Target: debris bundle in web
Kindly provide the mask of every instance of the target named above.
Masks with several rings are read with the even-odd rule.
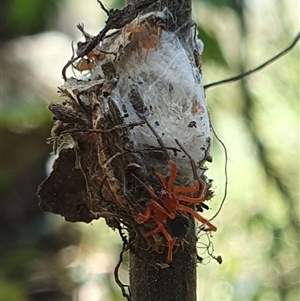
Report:
[[[210,183],[204,175],[206,161],[211,161],[212,133],[208,109],[206,105],[202,83],[202,76],[198,60],[202,50],[202,43],[197,38],[196,26],[191,22],[186,40],[180,39],[176,33],[167,30],[166,24],[172,20],[172,15],[166,10],[142,14],[130,4],[125,9],[108,12],[109,16],[106,26],[97,36],[93,37],[84,31],[83,25],[78,26],[86,40],[78,44],[77,57],[69,62],[62,71],[66,81],[59,91],[63,99],[63,103],[52,103],[49,107],[54,116],[55,122],[49,140],[59,157],[54,164],[52,173],[40,186],[38,192],[41,208],[46,211],[62,214],[69,222],[81,221],[88,222],[101,217],[105,218],[108,225],[114,228],[125,226],[131,234],[144,236],[146,241],[156,250],[169,245],[168,260],[172,257],[173,244],[179,243],[189,230],[190,213],[210,231],[217,230],[202,215],[202,210],[209,208],[204,202],[211,198]],[[70,71],[73,67],[79,76],[67,78],[65,73]]]

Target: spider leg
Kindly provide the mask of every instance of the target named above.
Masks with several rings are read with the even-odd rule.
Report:
[[[143,213],[139,213],[138,215],[138,219],[144,222],[146,222],[150,219],[151,215],[151,209],[149,205],[145,210],[145,212]]]
[[[185,154],[186,154],[190,161],[192,169],[195,182],[194,187],[178,187],[174,189],[175,197],[179,193],[194,193],[199,191],[199,185],[201,182],[202,189],[201,189],[199,197],[197,198],[198,202],[203,202],[205,199],[208,187],[205,181],[198,177],[196,170],[195,162],[182,145],[176,138],[175,141]],[[208,141],[208,145],[203,158],[200,164],[201,164],[206,160],[208,151],[210,144]],[[192,202],[190,203],[196,203],[196,201]]]
[[[156,171],[155,170],[155,175],[158,177],[162,184],[164,189],[167,190],[168,190],[168,187],[167,182],[164,176],[160,173]]]
[[[169,192],[174,190],[173,189],[173,188],[177,172],[177,168],[175,163],[173,161],[169,160],[168,162],[171,169],[171,171],[168,183],[167,189]]]
[[[182,193],[194,193],[198,192],[200,187],[199,182],[200,181],[196,180],[194,182],[194,186],[192,187],[177,187],[174,189],[174,193],[177,197],[177,194]]]
[[[154,229],[150,231],[143,234],[144,237],[147,238],[154,235],[159,233],[162,232],[162,228],[164,228],[164,225],[160,222],[156,221],[157,224],[157,228]]]
[[[165,237],[168,242],[168,249],[167,262],[172,262],[173,256],[173,254],[172,253],[175,242],[175,240],[173,238],[168,232],[163,225],[162,231]]]
[[[178,196],[178,200],[181,201],[183,201],[187,203],[194,204],[198,204],[203,202],[205,200],[202,198],[197,198],[185,196],[180,196],[182,195]]]
[[[199,198],[203,199],[204,201],[207,193],[207,191],[208,187],[205,181],[200,178],[199,179],[198,181],[201,183],[202,187],[202,189],[200,193]]]
[[[171,235],[168,232],[165,227],[161,222],[157,222],[158,227],[149,232],[143,234],[144,237],[147,238],[161,232],[163,233],[168,243],[168,252],[167,261],[170,262],[171,262],[173,258],[173,254],[172,253],[175,242],[175,241]]]
[[[175,214],[172,212],[168,212],[158,203],[154,200],[152,199],[150,199],[150,202],[153,207],[157,210],[161,212],[165,215],[171,219],[174,219],[175,218]]]
[[[174,192],[175,196],[181,200],[184,200],[191,203],[199,203],[204,201],[206,196],[207,190],[208,188],[206,182],[201,179],[197,180],[196,179],[194,187],[178,187],[174,189]],[[183,193],[194,193],[199,191],[200,188],[199,181],[202,185],[201,184],[202,188],[200,191],[200,195],[198,197],[194,198],[178,195],[178,194]],[[196,201],[191,201],[193,199]]]
[[[152,199],[156,201],[156,204],[159,204],[161,208],[163,208],[165,213],[166,211],[167,213],[167,215],[174,216],[169,218],[174,218],[175,216],[163,202],[163,201],[156,196],[152,187],[150,188],[142,181],[136,176],[133,173],[132,175],[140,184],[146,188],[150,195]]]
[[[210,228],[210,231],[215,231],[218,229],[213,225],[208,221],[208,220],[204,218],[191,208],[187,206],[183,205],[179,205],[178,208],[178,210],[182,211],[187,212],[194,216],[197,220],[206,225]]]

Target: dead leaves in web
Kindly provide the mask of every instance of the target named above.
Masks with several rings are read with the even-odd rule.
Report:
[[[52,174],[39,186],[38,195],[40,199],[40,207],[45,211],[61,214],[66,220],[74,222],[79,221],[89,222],[101,216],[105,217],[108,223],[113,225],[114,221],[118,221],[130,215],[130,208],[122,192],[123,186],[124,171],[131,163],[138,170],[137,158],[131,152],[131,143],[128,137],[129,131],[135,126],[140,126],[144,122],[125,124],[116,105],[110,95],[118,80],[113,65],[106,65],[103,69],[106,78],[97,81],[81,82],[76,80],[70,81],[63,87],[59,89],[60,94],[65,99],[63,103],[50,103],[49,110],[53,113],[55,121],[49,140],[53,145],[53,151],[59,155],[54,164]]]

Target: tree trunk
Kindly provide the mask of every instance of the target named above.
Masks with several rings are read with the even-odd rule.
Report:
[[[186,242],[183,247],[178,247],[174,253],[172,263],[168,266],[165,265],[166,249],[163,253],[149,252],[148,248],[143,237],[139,235],[135,240],[135,248],[140,251],[138,257],[136,252],[130,251],[130,288],[133,301],[149,301],[153,300],[158,301],[196,301],[196,273],[197,257],[195,229],[194,221],[192,218],[191,223],[190,232],[186,238]],[[174,0],[172,1],[160,1],[158,5],[151,6],[147,11],[161,11],[167,8],[175,21],[167,23],[167,30],[174,32],[176,31],[184,47],[188,52],[193,53],[193,46],[190,39],[189,33],[189,29],[191,25],[191,0]],[[128,0],[128,4],[135,3],[139,0]]]
[[[173,261],[169,266],[165,264],[166,258],[166,252],[160,253],[154,252],[150,253],[142,236],[135,240],[135,245],[139,252],[139,256],[134,252],[130,250],[130,288],[132,301],[149,301],[153,300],[158,301],[196,301],[196,266],[197,262],[196,253],[196,240],[194,224],[189,234],[186,238],[187,243],[183,246],[179,246],[173,255]]]

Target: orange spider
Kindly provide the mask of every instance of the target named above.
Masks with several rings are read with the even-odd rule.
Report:
[[[152,219],[157,225],[157,227],[151,231],[143,234],[144,237],[147,238],[156,234],[162,232],[168,243],[168,252],[167,261],[171,262],[173,257],[172,253],[175,241],[171,234],[167,230],[164,224],[167,218],[174,220],[176,216],[176,212],[185,212],[189,213],[202,223],[208,226],[210,231],[215,231],[218,229],[194,210],[187,205],[189,205],[202,203],[205,199],[207,188],[206,183],[200,179],[194,181],[194,187],[174,187],[177,171],[176,164],[170,160],[168,162],[171,169],[169,180],[167,181],[163,175],[158,172],[154,172],[162,184],[163,188],[157,195],[152,187],[148,187],[151,195],[150,202],[144,213],[139,213],[138,217],[140,221],[146,222]],[[196,193],[200,192],[199,197],[190,197],[182,194],[191,193]],[[186,205],[182,204],[181,202],[188,204]],[[200,182],[202,187],[200,190]],[[162,201],[161,205],[158,201]]]
[[[128,25],[126,31],[130,33],[130,39],[131,41],[136,39],[138,41],[138,45],[143,48],[146,49],[145,61],[146,61],[148,54],[148,53],[151,48],[155,48],[158,46],[160,37],[162,32],[162,28],[163,24],[162,20],[153,15],[150,15],[150,16],[146,18],[138,23],[132,23]]]
[[[81,58],[79,62],[74,66],[77,70],[81,72],[84,71],[89,71],[93,69],[98,54],[99,56],[100,52],[100,51],[95,48],[92,51],[86,55],[86,58]]]

